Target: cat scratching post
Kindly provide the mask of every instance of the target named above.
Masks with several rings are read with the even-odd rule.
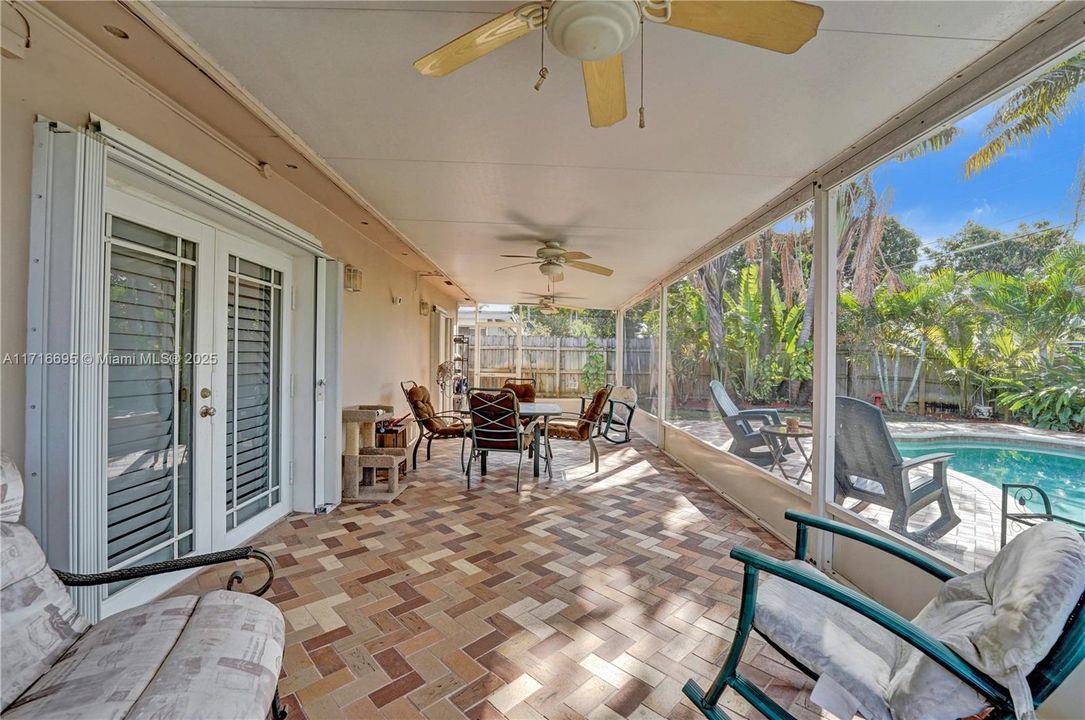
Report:
[[[399,482],[399,466],[406,456],[406,450],[401,448],[375,448],[376,422],[392,419],[393,406],[387,405],[358,405],[343,408],[342,419],[345,435],[343,459],[343,483],[342,496],[344,502],[390,502],[402,491]],[[387,488],[378,486],[377,469],[387,470]]]

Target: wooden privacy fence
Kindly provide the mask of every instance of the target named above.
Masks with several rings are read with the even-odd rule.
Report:
[[[615,338],[595,338],[525,335],[522,339],[522,348],[518,350],[516,336],[482,335],[479,341],[478,365],[480,374],[480,384],[485,387],[499,387],[505,378],[518,377],[535,377],[539,397],[574,397],[594,390],[584,386],[582,375],[590,354],[601,353],[605,358],[608,382],[613,383],[615,378],[616,352]],[[588,349],[591,342],[597,347]],[[519,376],[516,372],[519,358]]]

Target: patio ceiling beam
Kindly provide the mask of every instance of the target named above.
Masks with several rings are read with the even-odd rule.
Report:
[[[623,308],[646,297],[653,288],[670,284],[813,199],[815,184],[829,189],[871,166],[1001,92],[1008,86],[1021,81],[1085,41],[1085,2],[1065,2],[1059,4],[999,45],[973,64],[957,73],[919,100],[896,114],[876,129],[841,152],[718,236],[619,306]]]

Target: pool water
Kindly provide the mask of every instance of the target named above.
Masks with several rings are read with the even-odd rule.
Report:
[[[917,457],[925,454],[946,452],[955,454],[949,461],[949,468],[981,480],[999,489],[1004,482],[1033,484],[1039,486],[1048,494],[1055,514],[1074,519],[1085,521],[1085,455],[1060,454],[1016,447],[999,447],[911,442],[902,441],[896,444],[903,457]],[[1033,510],[1042,511],[1042,501],[1027,503]]]

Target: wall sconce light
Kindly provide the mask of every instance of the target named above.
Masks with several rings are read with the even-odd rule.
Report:
[[[424,317],[429,316],[431,311],[431,307],[430,303],[424,300],[419,300],[419,314]]]
[[[347,292],[361,292],[362,274],[361,269],[351,265],[346,265],[344,269],[344,290]]]

